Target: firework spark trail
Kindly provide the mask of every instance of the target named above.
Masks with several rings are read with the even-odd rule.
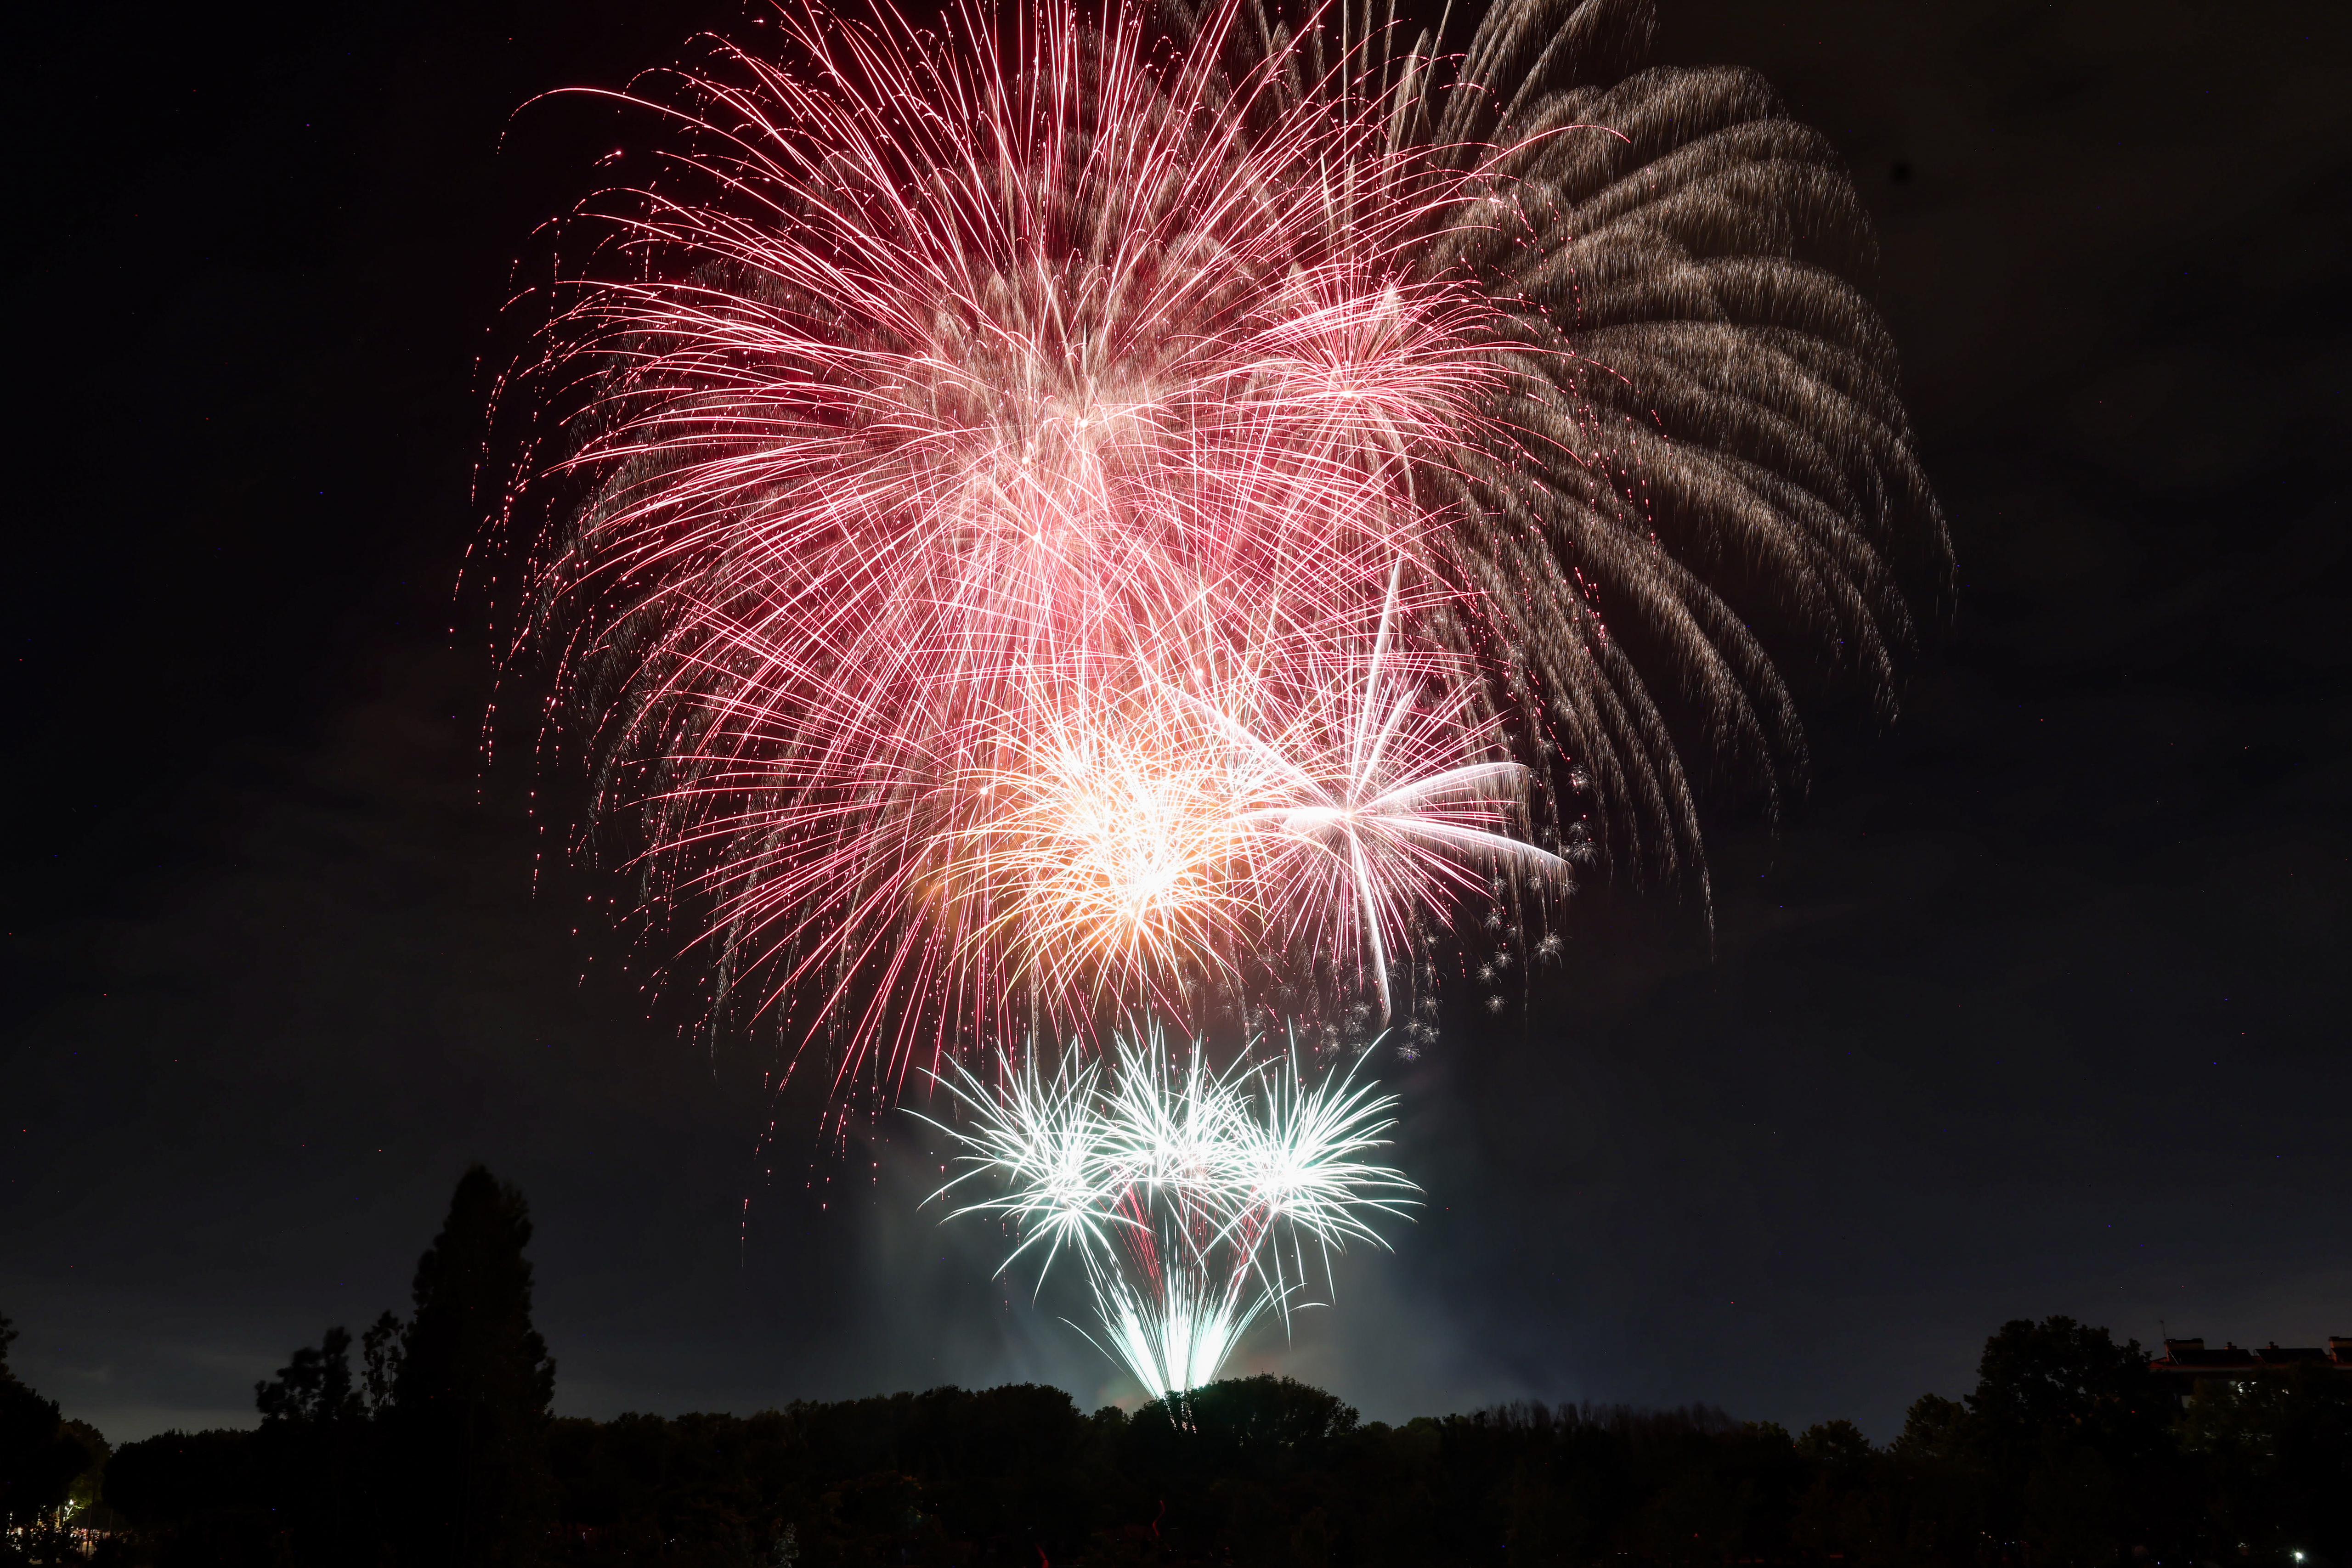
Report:
[[[639,815],[647,904],[714,952],[719,988],[887,1082],[953,1041],[1087,1031],[1099,1001],[1193,1018],[1287,979],[1373,992],[1384,1014],[1395,945],[1478,879],[1560,881],[1559,858],[1501,841],[1583,834],[1603,862],[1705,880],[1685,746],[1778,786],[1802,781],[1802,737],[1769,643],[1864,680],[1885,710],[1911,621],[1904,583],[1949,581],[1948,542],[1910,444],[1885,329],[1831,267],[1866,249],[1867,226],[1833,153],[1747,72],[1637,69],[1652,22],[1640,0],[1499,0],[1458,58],[1336,8],[1277,27],[1253,0],[1112,0],[1096,26],[1064,0],[962,1],[932,36],[884,7],[867,23],[787,9],[775,58],[714,44],[712,64],[616,96],[671,127],[661,173],[583,212],[604,242],[556,278],[543,350],[500,396],[548,413],[559,461],[524,467],[506,526],[531,545],[532,613],[516,637],[556,662],[555,710],[587,717],[605,816]]]
[[[1462,345],[1478,303],[1457,285],[1413,278],[1400,257],[1423,159],[1381,149],[1377,126],[1303,101],[1265,114],[1275,73],[1234,84],[1212,68],[1218,39],[1155,68],[1139,12],[1097,38],[1052,7],[1008,60],[983,16],[963,14],[959,53],[935,48],[891,16],[867,29],[788,19],[800,73],[735,53],[740,85],[694,78],[701,146],[680,162],[719,194],[693,204],[649,192],[617,222],[620,252],[663,261],[651,281],[600,280],[557,320],[558,372],[586,377],[583,446],[559,468],[599,475],[597,499],[543,571],[549,596],[581,610],[567,667],[604,686],[610,750],[653,763],[648,803],[656,873],[716,907],[705,935],[730,953],[774,959],[772,996],[813,991],[819,1016],[863,1008],[851,1032],[870,1044],[908,996],[945,995],[941,1020],[1019,1026],[1011,1004],[1104,996],[1135,984],[1138,956],[1234,969],[1267,910],[1237,883],[1143,917],[1071,893],[1096,867],[1031,878],[962,875],[973,843],[992,869],[1034,820],[971,781],[1034,776],[1030,800],[1094,807],[1057,836],[1085,840],[1108,810],[1182,883],[1216,879],[1234,834],[1186,827],[1226,792],[1194,788],[1211,771],[1169,747],[1188,720],[1147,711],[1179,685],[1242,664],[1265,680],[1268,647],[1318,660],[1400,559],[1425,566],[1444,519],[1412,502],[1407,468],[1473,428],[1489,370]],[[1412,890],[1355,887],[1370,922],[1393,925]],[[1270,683],[1308,692],[1336,673],[1307,666]],[[1484,759],[1475,725],[1446,768]],[[1146,986],[1198,983],[1155,963]],[[1249,643],[1222,622],[1246,602]],[[1348,880],[1379,874],[1360,845]]]
[[[1071,996],[1091,982],[1098,998],[1171,1008],[1181,998],[1154,992],[1171,976],[1223,974],[1238,984],[1233,935],[1244,954],[1286,941],[1371,978],[1384,1026],[1391,1009],[1388,969],[1408,942],[1412,915],[1483,886],[1481,873],[1505,867],[1533,883],[1565,883],[1567,862],[1511,834],[1525,822],[1528,770],[1491,755],[1499,749],[1494,720],[1464,712],[1469,700],[1450,661],[1397,646],[1402,567],[1393,570],[1376,622],[1344,645],[1301,648],[1272,631],[1246,640],[1238,659],[1195,661],[1172,679],[1147,667],[1117,704],[1084,689],[1063,693],[1010,726],[1001,768],[950,786],[990,805],[941,869],[942,901],[1007,912],[995,922],[950,922],[992,948],[1001,934],[1016,967],[1048,994]]]
[[[1397,1171],[1370,1160],[1392,1125],[1393,1099],[1341,1073],[1307,1086],[1295,1049],[1276,1062],[1213,1071],[1197,1041],[1185,1062],[1175,1062],[1157,1032],[1115,1045],[1108,1061],[1072,1049],[1050,1075],[1031,1056],[990,1084],[955,1062],[938,1080],[971,1115],[969,1126],[937,1125],[961,1146],[963,1169],[936,1197],[974,1181],[994,1181],[1003,1190],[953,1212],[1000,1216],[1020,1233],[999,1273],[1033,1250],[1042,1253],[1038,1284],[1064,1251],[1080,1260],[1107,1345],[1155,1398],[1212,1382],[1244,1333],[1269,1311],[1288,1320],[1318,1272],[1328,1285],[1331,1255],[1353,1239],[1385,1245],[1368,1221],[1376,1215],[1402,1216],[1416,1188]]]

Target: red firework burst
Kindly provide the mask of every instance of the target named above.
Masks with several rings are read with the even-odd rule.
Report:
[[[669,127],[659,176],[593,200],[579,218],[599,239],[560,272],[541,352],[499,393],[554,420],[552,464],[527,464],[505,517],[529,546],[533,613],[517,641],[553,655],[557,709],[593,733],[603,814],[636,821],[648,910],[716,959],[721,1007],[745,1001],[798,1039],[837,1030],[841,1065],[890,1079],[961,1040],[1087,1031],[1129,1008],[1201,1019],[1290,986],[1387,1017],[1391,966],[1461,893],[1563,882],[1565,862],[1528,842],[1530,785],[1549,787],[1560,839],[1703,868],[1678,735],[1793,777],[1802,747],[1758,621],[1804,627],[1885,689],[1908,621],[1896,566],[1949,564],[1940,518],[1913,456],[1875,318],[1802,247],[1860,226],[1826,150],[1740,72],[1642,72],[1608,86],[1649,25],[1637,0],[1502,0],[1454,62],[1338,7],[1283,28],[1254,0],[1116,0],[1092,23],[1069,0],[967,1],[931,34],[885,7],[865,22],[789,9],[773,55],[715,45],[709,64],[613,95]],[[1644,660],[1673,672],[1670,710],[1642,679]],[[1632,645],[1602,630],[1603,605],[1643,634]]]
[[[1525,783],[1412,628],[1435,589],[1399,601],[1397,574],[1436,584],[1447,518],[1414,497],[1412,476],[1482,430],[1494,365],[1468,347],[1486,309],[1461,284],[1419,278],[1402,254],[1454,173],[1393,141],[1358,82],[1283,104],[1269,89],[1301,59],[1280,54],[1236,82],[1213,67],[1244,9],[1227,5],[1186,50],[1157,52],[1141,12],[1121,8],[1099,32],[1051,7],[1005,49],[1000,16],[967,12],[939,39],[888,14],[862,27],[818,14],[787,18],[790,65],[732,51],[658,104],[684,133],[668,181],[598,204],[609,239],[553,322],[538,387],[572,386],[571,450],[549,473],[590,476],[593,497],[536,559],[541,591],[562,622],[564,695],[597,712],[618,770],[607,803],[641,809],[656,897],[696,908],[733,976],[760,971],[762,1001],[800,998],[902,1071],[911,1042],[971,1024],[1082,1026],[1105,1002],[1175,1003],[1205,983],[1246,988],[1274,953],[1368,959],[1375,988],[1439,871],[1485,855],[1548,862],[1503,837]]]

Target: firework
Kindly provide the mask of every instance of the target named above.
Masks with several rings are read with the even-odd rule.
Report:
[[[1306,1086],[1295,1051],[1272,1064],[1212,1070],[1199,1043],[1178,1063],[1153,1032],[1098,1058],[1072,1050],[1053,1074],[1041,1073],[1034,1055],[991,1085],[956,1064],[939,1079],[972,1116],[969,1127],[940,1126],[961,1146],[964,1169],[941,1195],[972,1182],[996,1183],[1003,1190],[953,1212],[1001,1216],[1020,1238],[1003,1267],[1038,1253],[1039,1281],[1064,1252],[1075,1256],[1087,1277],[1102,1334],[1096,1343],[1122,1361],[1154,1398],[1212,1382],[1244,1333],[1269,1311],[1287,1320],[1318,1275],[1328,1285],[1330,1255],[1353,1239],[1382,1245],[1369,1219],[1402,1214],[1415,1188],[1396,1170],[1370,1161],[1391,1126],[1393,1100],[1344,1074]]]
[[[1859,208],[1830,151],[1747,72],[1636,69],[1651,22],[1633,0],[1500,0],[1459,56],[1339,7],[1279,27],[1250,0],[1079,12],[1062,0],[991,9],[972,0],[927,33],[884,8],[864,21],[787,9],[772,51],[713,46],[708,64],[614,95],[667,125],[660,173],[593,202],[572,231],[602,236],[554,277],[542,352],[500,394],[549,420],[509,500],[534,594],[518,641],[553,657],[558,711],[585,718],[606,821],[635,817],[647,909],[713,952],[719,991],[889,1081],[961,1040],[1081,1036],[1140,1008],[1195,1020],[1278,989],[1389,1011],[1396,956],[1457,901],[1565,886],[1564,847],[1705,883],[1684,744],[1779,784],[1802,776],[1802,740],[1770,643],[1859,674],[1885,704],[1910,620],[1904,583],[1941,591],[1949,551],[1894,390],[1894,357],[1873,311],[1831,268],[1867,244]]]
[[[1237,658],[1192,662],[1170,676],[1144,667],[1133,687],[1064,691],[1008,724],[990,770],[955,780],[953,791],[983,808],[941,858],[939,895],[960,938],[1044,995],[1167,1006],[1166,977],[1209,975],[1244,988],[1266,967],[1250,960],[1269,946],[1326,955],[1372,980],[1381,1025],[1390,1021],[1390,961],[1410,936],[1412,915],[1482,885],[1471,873],[1504,869],[1534,883],[1565,883],[1569,862],[1513,835],[1525,820],[1528,769],[1502,757],[1492,717],[1465,712],[1470,700],[1449,662],[1397,647],[1402,565],[1397,567],[1375,622],[1350,644],[1299,647],[1300,636],[1269,629],[1245,641]]]

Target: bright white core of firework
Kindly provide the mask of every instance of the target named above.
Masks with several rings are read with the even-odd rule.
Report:
[[[1155,1399],[1213,1381],[1248,1326],[1270,1309],[1284,1319],[1301,1305],[1318,1267],[1328,1289],[1330,1256],[1352,1238],[1386,1245],[1367,1221],[1375,1214],[1402,1215],[1416,1187],[1399,1171],[1367,1157],[1386,1145],[1395,1099],[1342,1071],[1307,1087],[1294,1051],[1269,1063],[1253,1063],[1247,1053],[1223,1072],[1211,1068],[1198,1041],[1179,1063],[1155,1030],[1141,1043],[1121,1040],[1108,1060],[1072,1050],[1052,1073],[1007,1062],[993,1084],[954,1063],[938,1079],[969,1113],[964,1126],[933,1122],[960,1145],[961,1171],[935,1197],[973,1183],[1001,1183],[1002,1192],[952,1211],[1002,1216],[1019,1239],[999,1272],[1030,1251],[1042,1252],[1039,1279],[1066,1250],[1076,1255],[1087,1275],[1102,1335],[1095,1343],[1124,1363]]]

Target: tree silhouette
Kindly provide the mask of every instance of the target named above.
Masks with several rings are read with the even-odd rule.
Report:
[[[357,1418],[363,1413],[359,1395],[353,1388],[348,1355],[352,1339],[347,1329],[339,1326],[327,1329],[320,1346],[299,1348],[276,1378],[256,1384],[256,1402],[265,1426],[280,1423],[311,1426]]]
[[[7,1352],[17,1334],[8,1318],[0,1314],[0,1531],[41,1531],[53,1523],[76,1479],[98,1458],[65,1427],[59,1406],[25,1385],[7,1366]]]
[[[387,1425],[396,1442],[405,1498],[402,1524],[406,1557],[423,1564],[503,1566],[534,1560],[551,1516],[552,1490],[545,1451],[555,1366],[530,1317],[532,1273],[523,1251],[532,1233],[523,1197],[477,1164],[458,1182],[443,1229],[417,1264],[412,1320],[398,1336],[396,1366],[390,1365],[393,1332],[381,1322],[368,1336],[372,1373],[391,1372]]]
[[[351,1334],[340,1325],[327,1330],[320,1346],[298,1349],[274,1379],[257,1384],[256,1403],[263,1421],[257,1436],[256,1463],[268,1483],[274,1521],[285,1536],[285,1549],[298,1563],[338,1564],[370,1561],[382,1542],[383,1436],[371,1420],[371,1403],[354,1385],[350,1361]]]
[[[1980,1360],[1979,1386],[1968,1398],[1965,1437],[1990,1483],[1990,1525],[1997,1537],[2026,1542],[2039,1563],[2105,1559],[2158,1532],[2173,1495],[2169,1399],[2158,1386],[2136,1340],[2116,1343],[2107,1330],[2053,1315],[2040,1322],[2012,1320],[1988,1339]]]

